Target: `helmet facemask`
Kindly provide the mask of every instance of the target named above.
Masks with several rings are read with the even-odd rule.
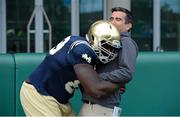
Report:
[[[105,64],[115,59],[118,55],[118,50],[117,52],[118,48],[113,47],[111,43],[111,42],[99,39],[97,39],[102,41],[95,41],[99,43],[95,44],[93,44],[92,47],[94,50],[100,61]]]

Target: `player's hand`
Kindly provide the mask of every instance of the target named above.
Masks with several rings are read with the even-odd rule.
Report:
[[[125,84],[121,84],[119,88],[120,92],[120,94],[124,94],[126,90],[126,88]]]

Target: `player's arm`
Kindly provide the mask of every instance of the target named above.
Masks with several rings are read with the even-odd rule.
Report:
[[[93,67],[93,64],[97,57],[96,55],[92,49],[86,41],[75,41],[70,51],[69,50],[68,60],[73,66],[75,73],[81,84],[85,92],[93,97],[100,97],[105,96],[112,93],[113,92],[118,89],[119,86],[108,81],[101,80],[96,72]]]
[[[90,95],[91,96],[98,98],[103,97],[101,96],[106,96],[110,94],[119,88],[119,85],[112,83],[108,81],[101,80],[98,76],[97,72],[95,71],[94,70],[92,65],[86,64],[76,64],[75,66],[74,64],[74,69],[78,79],[79,79],[80,82],[86,93]]]

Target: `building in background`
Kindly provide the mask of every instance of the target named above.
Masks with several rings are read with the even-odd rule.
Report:
[[[129,9],[133,12],[135,20],[135,24],[132,31],[132,35],[134,39],[137,43],[139,47],[140,51],[180,51],[180,4],[179,0],[114,0],[52,0],[32,0],[28,1],[20,0],[0,0],[0,53],[7,53],[28,52],[27,47],[28,47],[27,38],[27,26],[29,22],[35,7],[40,8],[42,7],[38,6],[38,2],[42,2],[42,6],[49,20],[52,27],[52,42],[51,46],[55,45],[65,37],[72,34],[76,35],[80,35],[84,36],[88,29],[91,23],[97,20],[102,19],[108,19],[111,13],[110,11],[112,7],[116,6],[120,6]],[[48,24],[45,17],[42,13],[43,16],[36,15],[41,18],[33,19],[32,22],[31,29],[36,29],[36,27],[41,27],[37,31],[42,30],[40,33],[44,34],[40,36],[43,40],[38,37],[36,33],[37,29],[33,31],[35,32],[30,34],[31,38],[30,39],[31,44],[30,47],[30,52],[47,52],[49,48],[48,34],[43,32],[48,28]],[[39,47],[40,51],[37,51]],[[42,24],[39,26],[37,25]]]

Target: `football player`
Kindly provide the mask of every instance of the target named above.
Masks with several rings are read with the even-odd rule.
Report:
[[[103,20],[96,22],[92,24],[86,37],[76,36],[69,36],[62,41],[56,46],[52,48],[42,62],[30,75],[27,80],[24,81],[21,88],[20,95],[21,103],[25,113],[28,116],[73,116],[75,115],[68,101],[73,95],[75,89],[78,88],[79,84],[84,88],[85,92],[93,97],[98,98],[111,94],[114,90],[118,90],[119,86],[113,83],[99,79],[98,74],[94,70],[94,66],[97,60],[105,64],[115,59],[117,55],[116,49],[118,49],[121,47],[120,40],[120,36],[118,30],[110,22]]]

